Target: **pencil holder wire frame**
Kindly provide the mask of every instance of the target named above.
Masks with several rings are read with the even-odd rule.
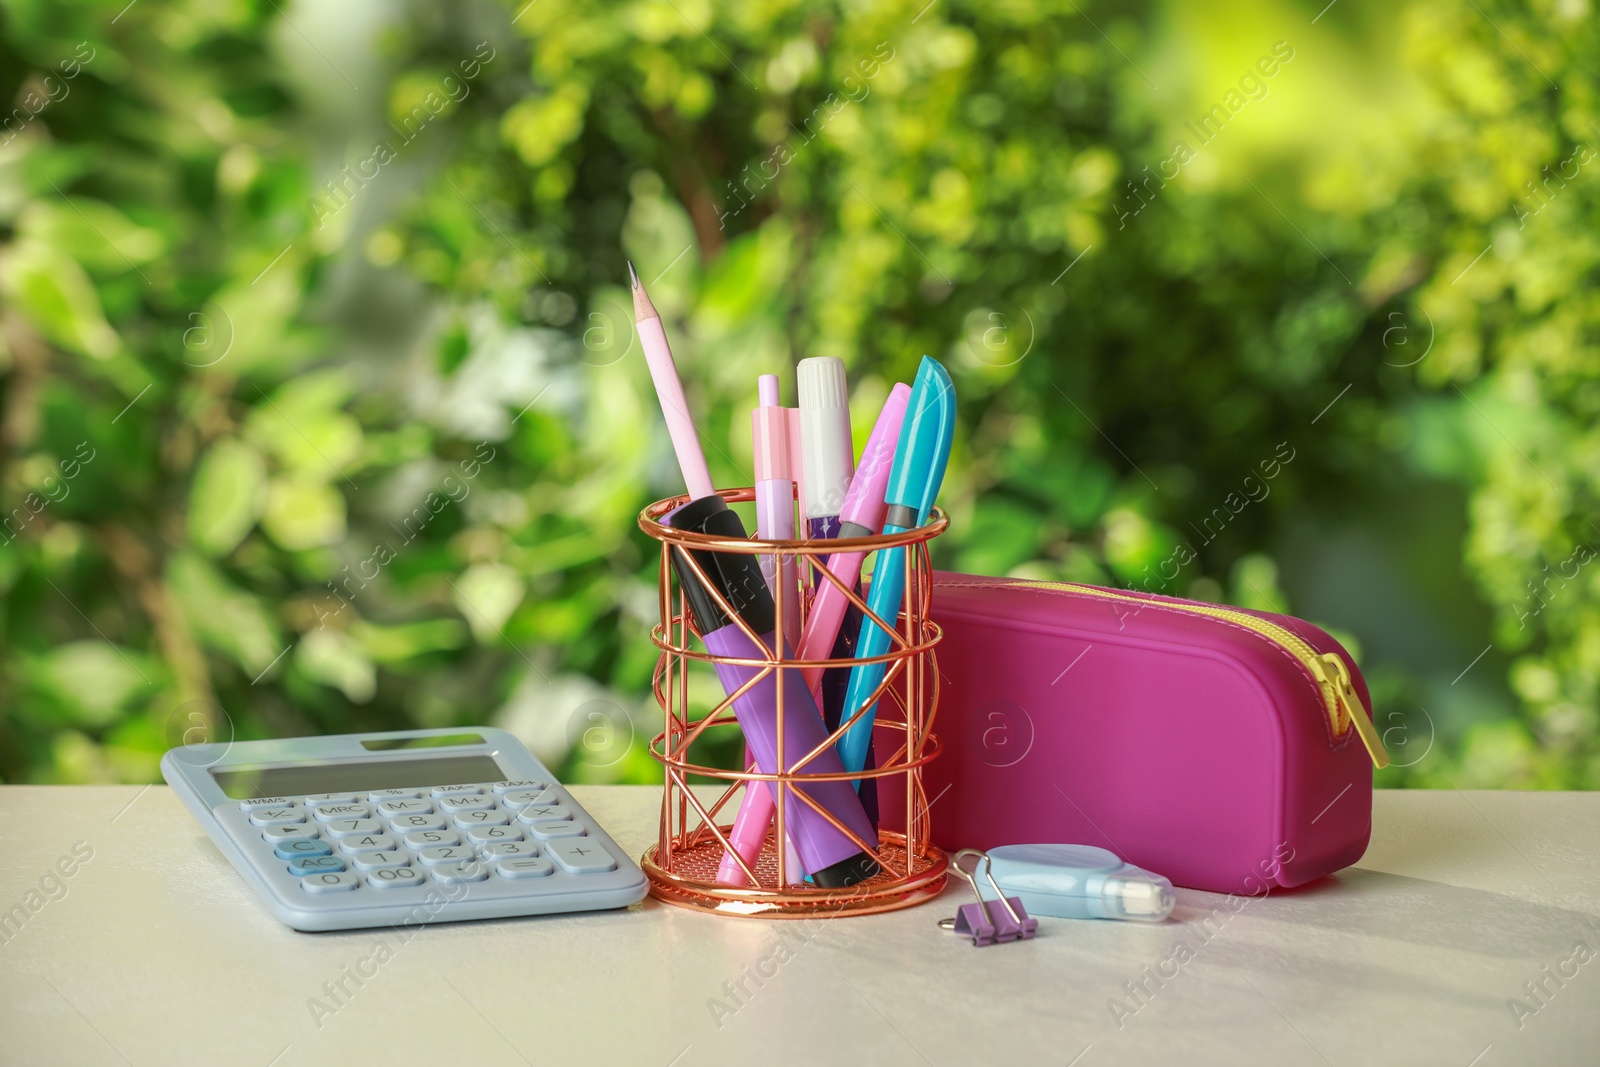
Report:
[[[902,533],[856,538],[803,541],[743,540],[675,529],[659,521],[690,498],[681,496],[652,503],[638,516],[641,529],[661,545],[658,596],[660,619],[650,633],[660,652],[652,688],[664,715],[664,729],[650,741],[650,753],[665,769],[658,841],[641,858],[654,897],[678,906],[730,916],[797,919],[878,913],[912,906],[938,896],[946,881],[948,857],[929,841],[930,824],[921,771],[941,750],[933,729],[940,688],[934,650],[942,631],[929,617],[934,582],[928,542],[948,528],[948,517],[936,507],[926,525]],[[896,619],[885,619],[892,631],[888,652],[874,657],[799,661],[750,631],[720,595],[713,598],[767,656],[757,660],[715,655],[699,642],[673,559],[678,558],[702,583],[710,585],[690,550],[778,556],[795,560],[793,589],[780,579],[774,591],[776,617],[783,620],[791,598],[798,598],[803,616],[810,602],[805,591],[825,581],[837,586],[862,615],[862,630],[875,624],[863,597],[840,582],[822,563],[824,556],[849,551],[868,553],[903,545],[906,583]],[[886,663],[885,678],[864,705],[878,704],[873,728],[879,743],[875,766],[858,772],[824,773],[807,769],[810,759],[836,742],[865,708],[846,708],[825,746],[809,754],[783,751],[783,699],[777,705],[778,765],[789,769],[768,775],[747,767],[731,770],[695,763],[689,748],[710,730],[739,730],[731,695],[712,706],[690,699],[689,666],[695,662],[758,668],[756,683],[776,671],[777,692],[783,693],[783,672],[818,666],[849,668],[859,663]],[[879,873],[847,888],[827,889],[806,884],[784,856],[785,825],[800,804],[808,807],[852,839],[878,862]],[[876,783],[882,800],[892,788],[903,794],[905,832],[878,830],[879,847],[871,848],[796,786],[841,779]],[[740,887],[718,884],[716,874],[728,846],[731,818],[746,790],[766,787],[775,782],[776,820],[754,864],[733,856],[751,884]],[[755,500],[752,487],[718,491],[729,504]]]

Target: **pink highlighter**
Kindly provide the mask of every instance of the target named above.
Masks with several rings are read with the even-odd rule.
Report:
[[[889,475],[911,391],[904,383],[895,384],[879,415],[850,484],[841,512],[841,537],[871,536],[881,530],[886,510],[885,494]],[[798,659],[826,659],[830,655],[850,602],[832,582],[822,579],[803,629],[796,655]],[[752,868],[773,820],[775,804],[771,790],[747,789],[729,836],[730,843]],[[830,554],[826,568],[847,588],[855,587],[865,554],[856,552]],[[717,883],[732,886],[748,885],[747,878],[732,855],[725,855],[719,867]],[[802,670],[802,677],[819,707],[823,666]],[[758,516],[761,512],[760,476],[758,472]]]

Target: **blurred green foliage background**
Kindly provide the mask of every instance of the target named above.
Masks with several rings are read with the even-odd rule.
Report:
[[[480,723],[507,725],[571,780],[660,781],[641,745],[660,725],[649,699],[655,557],[633,522],[643,504],[682,489],[631,325],[623,260],[633,257],[664,315],[721,484],[749,484],[754,379],[807,355],[840,355],[850,364],[860,427],[926,351],[952,367],[963,403],[937,563],[953,569],[1132,586],[1299,614],[1333,628],[1363,662],[1395,764],[1380,785],[1599,787],[1600,498],[1599,47],[1588,0],[1359,2],[887,3],[529,0],[451,4],[229,0],[0,4],[0,449],[0,628],[0,778],[12,782],[154,781],[161,751],[184,740]]]

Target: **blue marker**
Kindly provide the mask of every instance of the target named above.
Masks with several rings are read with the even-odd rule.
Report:
[[[914,382],[885,493],[887,507],[882,533],[904,532],[925,525],[944,476],[951,448],[955,419],[955,392],[949,375],[938,362],[924,355]],[[905,547],[879,550],[866,603],[878,617],[893,626],[897,618],[905,586]],[[875,702],[840,739],[837,746],[845,771],[859,771],[865,766],[876,708]],[[859,664],[852,669],[841,717],[848,718],[883,681],[887,663]],[[864,658],[886,654],[891,642],[889,632],[866,620],[853,655]]]

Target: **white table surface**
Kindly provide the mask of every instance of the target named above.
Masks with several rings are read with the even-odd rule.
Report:
[[[621,912],[434,925],[403,944],[392,931],[298,934],[273,919],[166,787],[0,787],[0,912],[22,903],[74,845],[93,854],[22,927],[0,934],[0,1064],[276,1064],[485,1065],[621,1063],[660,1067],[712,1064],[1133,1064],[1556,1064],[1600,1064],[1600,794],[1379,792],[1373,842],[1362,863],[1312,887],[1248,902],[1233,914],[1219,895],[1180,889],[1176,918],[1160,926],[1044,919],[1036,941],[976,949],[933,925],[960,901],[954,886],[941,901],[889,915],[798,923],[710,917],[649,901]],[[576,787],[578,799],[635,856],[654,836],[658,791],[647,787]],[[1163,968],[1181,941],[1190,955],[1140,1006],[1123,987]],[[320,1020],[309,1004],[349,970],[372,974]],[[760,966],[773,975],[735,1005],[723,987]],[[1535,1001],[1523,984],[1543,980],[1548,991]],[[1210,935],[1197,921],[1221,906]],[[372,962],[381,943],[393,957]]]

